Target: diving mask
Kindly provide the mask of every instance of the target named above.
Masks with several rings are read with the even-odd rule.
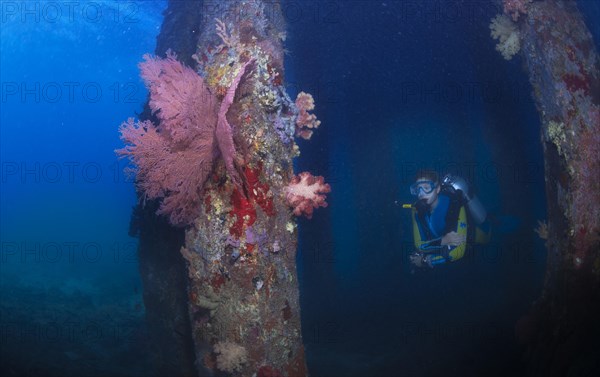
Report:
[[[436,186],[435,182],[427,180],[421,180],[423,181],[418,181],[411,185],[410,188],[411,195],[418,196],[421,191],[425,194],[430,194],[436,187]]]

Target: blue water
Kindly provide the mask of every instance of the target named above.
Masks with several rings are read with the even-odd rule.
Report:
[[[396,2],[352,2],[331,10],[331,19],[290,24],[291,59],[287,60],[297,80],[319,87],[325,78],[336,87],[331,97],[324,87],[316,107],[325,126],[303,149],[303,162],[310,166],[321,166],[332,181],[331,209],[302,227],[302,311],[309,366],[318,375],[378,376],[383,375],[503,375],[518,370],[520,357],[514,335],[514,324],[540,291],[545,256],[532,231],[536,219],[544,219],[543,163],[539,138],[539,120],[532,101],[527,78],[517,60],[508,63],[499,57],[487,32],[488,22],[496,14],[487,7],[481,17],[457,16],[436,10],[433,3],[418,6],[414,14]],[[406,257],[412,246],[411,215],[394,203],[412,203],[408,188],[417,169],[426,167],[465,176],[478,187],[480,197],[490,210],[519,219],[523,225],[510,235],[497,234],[491,244],[452,266],[427,273],[411,273]]]
[[[309,142],[299,141],[302,153],[295,168],[325,176],[332,188],[327,209],[319,209],[311,221],[300,220],[299,270],[303,328],[308,366],[313,376],[460,375],[505,374],[520,370],[521,350],[516,343],[513,326],[541,291],[545,262],[543,245],[532,230],[545,216],[544,177],[538,118],[519,56],[508,63],[496,52],[487,26],[497,10],[488,2],[412,2],[382,1],[286,2],[288,25],[286,68],[291,93],[300,89],[314,94],[321,126]],[[2,375],[144,375],[153,373],[148,355],[141,285],[136,256],[137,239],[128,236],[130,212],[136,201],[133,183],[122,174],[125,163],[116,159],[113,150],[121,146],[117,130],[122,121],[140,111],[147,95],[136,68],[144,53],[153,52],[167,1],[101,1],[69,11],[68,2],[1,2],[0,77],[2,88],[0,120],[1,193],[0,327]],[[427,272],[413,272],[406,261],[412,240],[410,216],[399,204],[412,202],[408,189],[416,169],[427,167],[468,177],[491,213],[511,217],[516,227],[511,233],[495,234],[492,243],[455,264]],[[581,1],[581,8],[590,20],[600,15],[599,2]],[[590,29],[599,42],[598,23]]]
[[[147,95],[136,66],[143,54],[154,50],[155,39],[160,27],[165,2],[132,2],[96,1],[91,3],[38,1],[16,2],[2,1],[0,74],[2,83],[0,155],[2,159],[0,229],[2,243],[0,293],[2,298],[1,317],[1,369],[3,375],[140,375],[149,368],[145,358],[143,306],[136,254],[137,240],[128,236],[130,211],[136,200],[133,184],[125,180],[122,171],[124,164],[116,160],[113,150],[120,145],[117,130],[120,122],[139,111]]]

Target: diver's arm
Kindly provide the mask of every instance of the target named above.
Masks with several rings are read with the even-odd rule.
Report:
[[[454,247],[458,246],[466,241],[466,235],[461,235],[454,231],[453,231],[446,234],[442,237],[427,241],[422,243],[419,248],[421,252],[426,253],[434,253],[439,251],[448,247]]]
[[[419,256],[422,258],[420,265],[427,265],[432,268],[435,266],[444,264],[453,260],[449,253],[466,241],[466,237],[453,231],[448,233],[441,238],[434,240],[437,245],[426,244],[430,246],[425,248],[421,247],[421,252]]]
[[[466,242],[466,235],[461,235],[454,231],[453,231],[446,234],[442,237],[426,241],[424,241],[420,244],[419,251],[425,253],[438,252],[448,246],[454,247]]]
[[[427,265],[431,268],[440,265],[445,264],[451,261],[451,257],[449,256],[449,252],[455,247],[447,245],[443,246],[435,252],[429,252],[425,254],[422,254],[422,265]]]
[[[440,245],[443,246],[449,245],[450,246],[458,246],[463,243],[466,242],[466,236],[463,234],[464,235],[458,234],[455,230],[444,235],[441,239]]]
[[[437,238],[432,240],[424,241],[420,244],[419,251],[423,253],[429,253],[438,251],[442,247],[441,242],[441,238]]]
[[[433,262],[439,263],[439,258],[437,257],[442,247],[446,247],[440,245],[441,238],[436,239],[423,242],[417,247],[417,251],[409,255],[410,262],[419,268],[429,266],[431,269],[434,265]]]

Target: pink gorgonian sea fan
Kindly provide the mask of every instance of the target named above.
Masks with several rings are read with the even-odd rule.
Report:
[[[190,68],[182,65],[173,53],[168,52],[166,59],[144,56],[145,61],[140,64],[141,75],[150,91],[149,107],[159,120],[158,126],[149,121],[137,122],[131,119],[121,125],[120,130],[125,147],[116,151],[119,156],[130,158],[135,165],[136,181],[138,189],[149,199],[164,198],[157,214],[168,215],[171,224],[178,226],[188,225],[199,215],[202,189],[212,169],[215,158],[220,155],[224,158],[229,176],[236,186],[240,184],[239,175],[234,165],[235,150],[231,127],[227,121],[226,114],[233,101],[236,89],[249,63],[244,63],[231,85],[223,102],[219,104],[216,96],[212,94],[200,76]]]

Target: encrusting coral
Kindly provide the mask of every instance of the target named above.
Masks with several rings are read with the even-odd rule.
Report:
[[[242,366],[247,360],[247,352],[244,347],[231,342],[221,342],[214,345],[214,350],[217,355],[217,368],[225,372],[234,373],[232,372],[240,371]]]
[[[515,23],[521,14],[527,14],[529,5],[533,0],[503,0],[503,9],[505,14],[510,15]]]

